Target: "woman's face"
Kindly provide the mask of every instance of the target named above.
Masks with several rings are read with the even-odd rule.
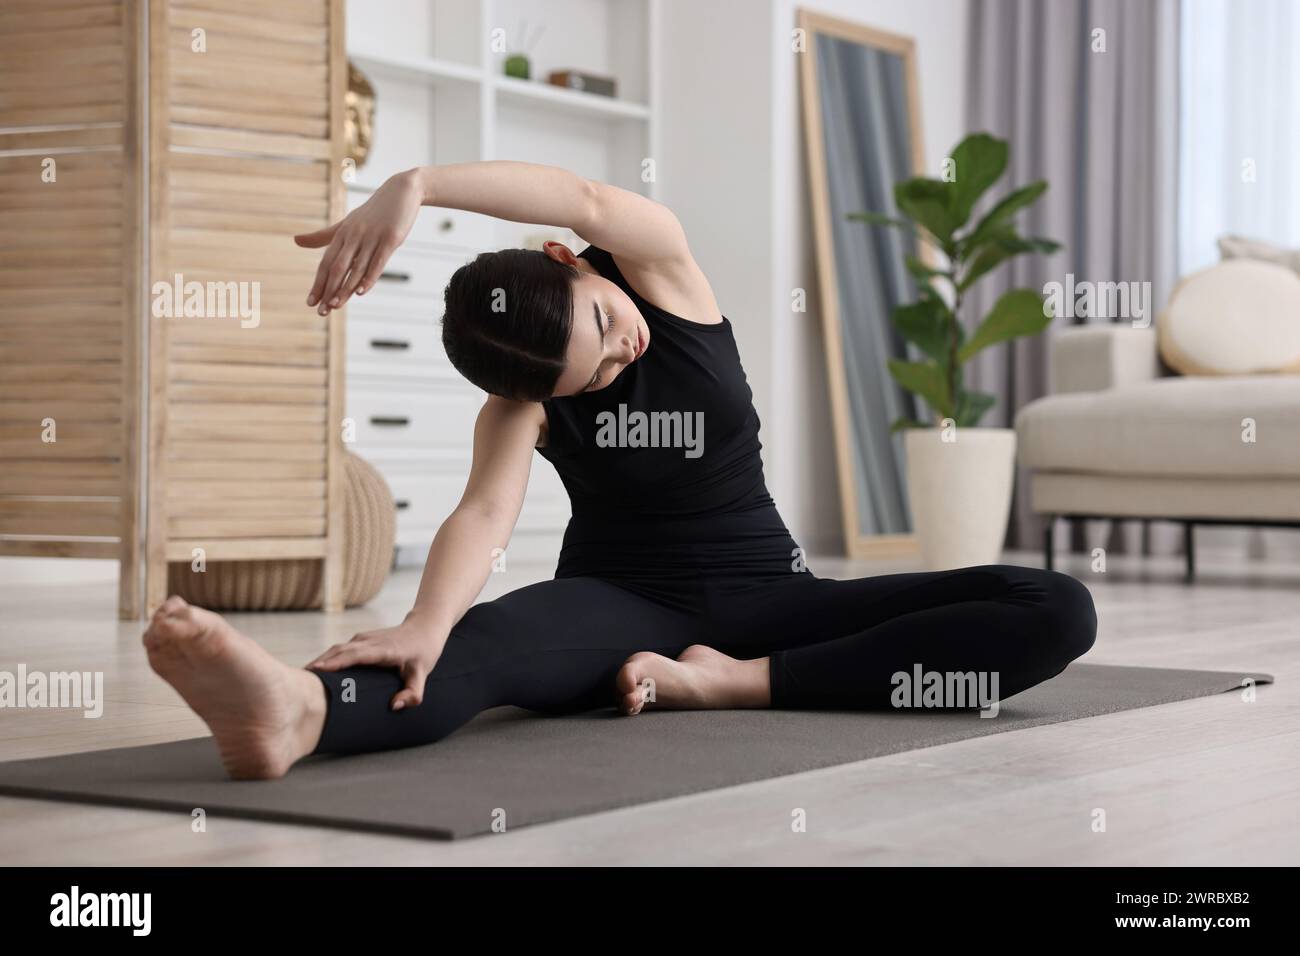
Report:
[[[557,243],[548,243],[547,253],[559,259],[561,249],[583,273],[573,284],[574,315],[564,370],[557,382],[553,397],[570,396],[607,387],[627,366],[641,357],[651,340],[648,325],[631,299],[614,283],[595,273],[587,261],[578,259],[565,247]]]

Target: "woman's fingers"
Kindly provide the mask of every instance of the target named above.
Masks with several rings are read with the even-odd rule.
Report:
[[[314,232],[296,235],[294,239],[296,244],[305,248],[317,248],[328,246],[320,261],[313,283],[307,298],[307,306],[314,306],[320,301],[328,271],[341,243],[339,229],[344,219],[329,226]]]
[[[326,274],[326,280],[322,291],[319,296],[318,314],[327,315],[340,286],[351,268],[358,249],[358,243],[349,237],[334,256]]]
[[[317,308],[320,315],[327,315],[330,310],[342,307],[353,293],[365,294],[379,278],[387,261],[406,234],[392,226],[377,226],[358,210],[339,222],[320,230],[295,236],[295,243],[306,248],[327,247],[323,253],[307,301],[308,306]]]
[[[311,661],[305,666],[309,669],[314,668],[320,664],[332,655],[338,652],[344,645],[339,645],[335,644],[328,648]]]
[[[403,642],[395,627],[384,630],[360,633],[347,643],[332,646],[307,665],[308,669],[320,671],[336,671],[355,666],[370,665],[400,669],[403,686],[390,700],[390,706],[394,711],[420,705],[423,699],[424,687],[432,662],[420,651],[413,652],[408,642]]]
[[[323,296],[331,270],[342,248],[344,240],[341,234],[336,233],[322,257],[320,262],[310,291],[307,298],[307,305],[315,306],[322,301]]]
[[[358,294],[365,294],[379,279],[388,260],[397,246],[382,243],[371,258],[362,276],[358,290]]]
[[[330,670],[337,669],[337,661],[342,651],[341,647],[337,648],[332,648],[307,665],[307,669]]]
[[[419,706],[422,702],[425,683],[429,672],[422,663],[413,661],[408,663],[401,669],[405,687],[392,698],[391,706],[393,710],[400,710],[410,707]]]
[[[356,635],[347,643],[333,645],[305,666],[312,668],[328,663],[346,651],[359,645],[370,642],[373,635],[367,631]]]
[[[363,642],[343,646],[338,653],[328,657],[315,664],[314,669],[334,671],[360,665],[385,665],[395,663],[391,650],[380,642]]]
[[[329,305],[331,309],[343,307],[360,283],[374,259],[378,258],[378,251],[373,244],[362,248],[354,255],[349,273],[334,297],[329,300]]]

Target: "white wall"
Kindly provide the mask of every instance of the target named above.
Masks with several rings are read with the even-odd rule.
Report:
[[[762,423],[768,485],[795,537],[809,550],[825,552],[841,547],[840,515],[817,301],[798,89],[798,60],[790,45],[799,5],[792,0],[664,0],[661,197],[682,218],[696,256],[713,284],[723,310],[733,322]],[[916,38],[925,154],[932,172],[964,133],[967,0],[813,0],[806,8]],[[808,290],[808,312],[793,313],[790,297],[795,287]]]
[[[770,100],[770,0],[663,0],[660,78],[661,115],[660,150],[657,165],[660,200],[675,211],[684,225],[694,256],[712,283],[722,311],[732,322],[760,418],[767,425],[772,396],[769,275],[771,268],[772,205],[769,199],[774,116]]]

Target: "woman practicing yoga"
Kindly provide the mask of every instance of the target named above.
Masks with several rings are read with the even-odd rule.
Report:
[[[515,221],[568,227],[590,244],[579,256],[555,241],[540,251],[487,252],[457,271],[446,288],[442,339],[454,367],[489,395],[475,424],[472,466],[463,496],[434,539],[413,608],[400,625],[358,635],[299,669],[284,665],[218,616],[172,597],[158,610],[143,638],[151,664],[209,724],[228,772],[240,778],[277,777],[307,754],[373,751],[436,742],[487,708],[510,704],[553,715],[613,705],[629,716],[648,708],[887,708],[895,705],[896,675],[917,672],[990,676],[1003,700],[1059,673],[1093,644],[1097,620],[1087,588],[1061,573],[1003,565],[836,581],[808,571],[765,486],[755,410],[732,333],[673,213],[644,197],[549,167],[507,161],[420,168],[393,177],[344,220],[296,241],[325,251],[307,302],[324,314],[372,288],[424,204],[467,210]],[[554,578],[471,607],[514,529],[535,449],[557,469],[573,506]]]

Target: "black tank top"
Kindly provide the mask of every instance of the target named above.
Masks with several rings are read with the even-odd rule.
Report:
[[[634,301],[650,328],[651,340],[645,353],[604,389],[545,400],[547,444],[537,451],[554,465],[571,499],[572,513],[556,573],[559,577],[585,575],[625,578],[647,575],[688,576],[702,572],[790,571],[796,548],[766,489],[760,452],[759,423],[730,322],[708,325],[683,319],[648,302],[631,287],[608,252],[591,245],[580,254],[605,278],[617,284]]]

